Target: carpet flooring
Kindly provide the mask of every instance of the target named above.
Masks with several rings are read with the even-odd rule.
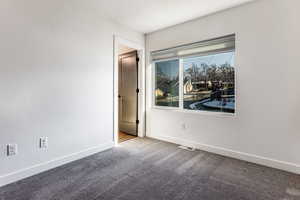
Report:
[[[65,165],[0,188],[0,200],[7,200],[300,200],[300,176],[286,172],[201,151],[190,152],[177,147],[177,145],[147,138],[136,138],[122,143],[117,147]]]

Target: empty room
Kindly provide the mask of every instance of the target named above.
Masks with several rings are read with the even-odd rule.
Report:
[[[300,200],[300,68],[299,64],[300,52],[299,0],[71,0],[0,0],[0,200]]]

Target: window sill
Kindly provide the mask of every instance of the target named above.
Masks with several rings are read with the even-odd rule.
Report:
[[[161,110],[175,112],[191,114],[202,115],[208,116],[225,117],[236,117],[236,113],[229,113],[213,112],[197,110],[190,110],[178,108],[170,107],[168,107],[154,106],[150,109],[155,110]]]

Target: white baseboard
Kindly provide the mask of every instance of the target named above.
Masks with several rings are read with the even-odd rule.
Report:
[[[68,163],[74,161],[91,155],[111,148],[114,146],[114,142],[108,142],[95,147],[90,148],[76,153],[70,154],[66,156],[60,157],[56,159],[46,162],[42,163],[23,169],[7,174],[3,176],[0,176],[0,187],[20,180],[40,173],[54,168]]]
[[[148,137],[160,140],[177,144],[191,147],[195,147],[197,149],[217,154],[229,157],[235,158],[241,160],[258,164],[290,172],[297,174],[300,174],[300,165],[299,165],[292,163],[277,160],[260,156],[255,155],[236,151],[228,149],[200,143],[169,136],[156,135],[152,135],[150,136],[146,136]]]

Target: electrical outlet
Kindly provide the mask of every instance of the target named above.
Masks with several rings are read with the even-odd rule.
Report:
[[[7,147],[7,156],[12,156],[17,155],[18,151],[18,147],[17,144],[8,144]]]
[[[186,123],[182,123],[181,125],[181,129],[184,130],[188,129],[187,128],[187,127]]]
[[[46,137],[41,137],[40,140],[40,148],[47,148],[48,146],[48,138]]]

